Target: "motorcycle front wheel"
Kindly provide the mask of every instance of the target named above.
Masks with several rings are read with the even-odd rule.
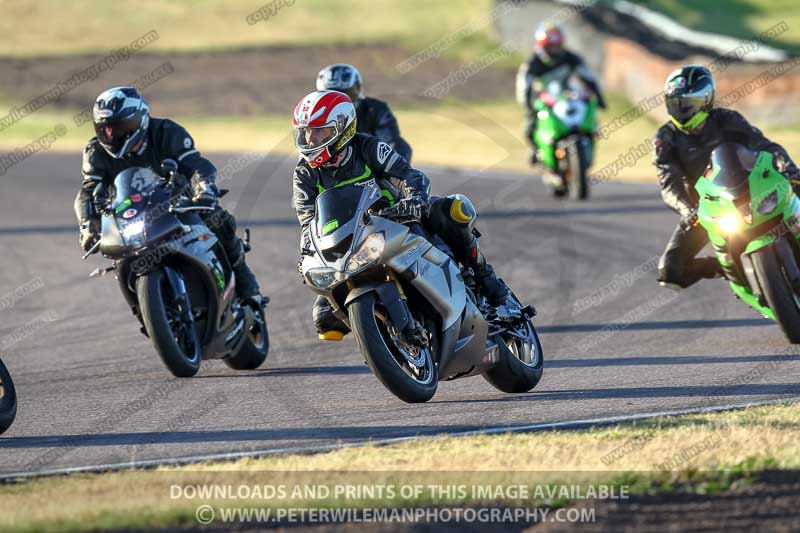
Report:
[[[432,333],[430,346],[424,349],[408,346],[397,334],[388,314],[380,305],[374,293],[370,292],[360,297],[349,305],[348,311],[353,332],[360,349],[373,373],[389,391],[402,400],[409,403],[421,403],[430,400],[434,395],[438,386],[438,372],[434,357],[436,346],[436,335]]]
[[[764,247],[750,254],[756,275],[763,291],[766,300],[776,319],[787,339],[793,344],[800,344],[800,297],[792,286],[787,276],[790,272],[794,278],[799,275],[798,267],[789,244],[784,239],[780,239],[771,246]]]
[[[196,324],[192,315],[192,311],[179,295],[175,294],[163,270],[155,270],[137,279],[137,292],[143,321],[148,334],[163,362],[175,377],[192,377],[198,372],[201,364],[201,346]]]

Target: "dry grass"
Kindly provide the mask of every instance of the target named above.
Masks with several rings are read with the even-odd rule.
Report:
[[[62,531],[114,527],[149,527],[192,523],[197,506],[201,503],[244,505],[248,502],[237,500],[170,498],[173,485],[287,486],[286,499],[250,502],[260,506],[299,505],[393,505],[466,501],[465,498],[447,498],[428,493],[404,499],[381,496],[337,498],[332,494],[318,500],[290,497],[294,486],[408,484],[523,484],[598,482],[638,478],[644,480],[675,477],[681,472],[739,469],[740,465],[800,468],[800,405],[781,405],[727,413],[669,418],[591,430],[461,438],[441,437],[384,447],[370,446],[308,456],[293,456],[243,460],[232,463],[215,463],[154,471],[75,476],[37,480],[0,488],[0,528]]]
[[[432,2],[424,0],[336,0],[282,0],[274,3],[279,8],[267,19],[248,25],[247,16],[272,1],[224,0],[144,0],[137,2],[135,9],[124,3],[87,0],[57,1],[3,0],[0,4],[0,55],[11,56],[68,55],[117,49],[149,31],[156,30],[161,38],[145,49],[149,51],[194,51],[259,46],[301,46],[355,43],[391,42],[405,45],[412,51],[428,46],[450,32],[456,31],[472,21],[477,21],[475,36],[456,44],[448,53],[452,55],[471,53],[485,48],[490,28],[484,21],[492,4],[490,0],[451,0]],[[351,16],[360,13],[371,13],[377,16]]]

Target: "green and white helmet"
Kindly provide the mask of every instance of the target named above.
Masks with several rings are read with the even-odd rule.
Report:
[[[713,106],[715,91],[715,84],[711,73],[706,67],[699,65],[688,65],[673,71],[667,78],[664,89],[665,101],[670,120],[681,130],[689,132],[696,129],[703,124]]]

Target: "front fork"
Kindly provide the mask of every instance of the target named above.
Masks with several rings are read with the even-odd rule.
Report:
[[[183,318],[189,326],[194,326],[194,315],[190,300],[183,277],[177,271],[165,265],[164,269],[169,283],[175,297],[175,302],[179,304],[183,310]]]
[[[424,328],[413,316],[408,306],[405,293],[399,280],[392,271],[387,271],[386,278],[381,282],[364,287],[350,287],[351,291],[347,304],[364,293],[372,291],[376,293],[379,301],[386,311],[399,336],[408,343],[425,349],[429,344],[429,340]]]

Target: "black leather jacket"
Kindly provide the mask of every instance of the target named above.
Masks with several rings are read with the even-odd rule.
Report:
[[[74,210],[77,218],[82,222],[92,217],[92,192],[100,181],[110,186],[117,174],[127,168],[137,166],[150,168],[158,172],[164,159],[173,159],[178,163],[180,172],[194,183],[203,181],[211,185],[215,184],[216,170],[214,165],[202,156],[196,148],[193,139],[184,128],[171,120],[151,118],[144,144],[138,153],[130,154],[119,159],[115,159],[106,152],[99,143],[96,137],[91,139],[84,149],[82,167],[83,181],[74,203]]]
[[[373,135],[393,148],[407,161],[411,160],[412,151],[410,146],[401,136],[397,120],[386,102],[370,97],[358,98],[355,103],[357,118],[357,132]]]
[[[311,167],[306,161],[301,159],[296,167],[293,178],[293,201],[297,216],[304,231],[312,221],[315,215],[315,198],[323,191],[334,186],[338,183],[356,178],[365,179],[375,178],[379,186],[387,191],[395,198],[402,198],[406,187],[411,189],[412,193],[428,197],[430,189],[430,179],[422,172],[411,167],[404,158],[386,143],[373,136],[358,132],[346,149],[344,162],[338,167],[327,165],[315,168]]]
[[[681,131],[671,122],[664,124],[658,131],[654,140],[654,161],[662,191],[662,197],[667,205],[682,216],[686,216],[697,207],[699,199],[693,186],[706,169],[709,163],[711,151],[720,144],[726,142],[733,142],[744,145],[753,150],[770,152],[777,157],[777,169],[787,175],[796,175],[797,169],[785,149],[778,144],[767,139],[759,129],[753,126],[737,111],[723,108],[714,108],[709,114],[699,134],[688,134]]]

